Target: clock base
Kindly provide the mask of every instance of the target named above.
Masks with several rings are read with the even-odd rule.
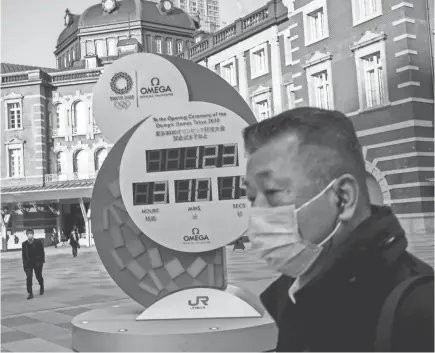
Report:
[[[74,351],[81,352],[99,351],[114,352],[173,352],[177,351],[198,352],[212,352],[221,351],[238,352],[255,351],[259,352],[271,351],[275,349],[277,338],[277,328],[271,317],[266,312],[262,317],[250,318],[187,319],[169,320],[156,320],[136,321],[137,316],[144,310],[139,304],[133,302],[119,306],[93,310],[79,315],[72,320],[72,347]]]

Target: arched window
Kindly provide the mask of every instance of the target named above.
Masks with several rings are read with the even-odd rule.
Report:
[[[74,154],[73,165],[73,170],[77,179],[84,179],[88,177],[88,155],[87,151],[83,150],[79,150]]]
[[[95,154],[95,171],[99,171],[104,161],[107,156],[107,149],[105,148],[101,148],[97,150]]]
[[[73,121],[72,123],[74,131],[77,134],[86,134],[87,124],[87,111],[85,103],[81,101],[77,101],[73,106]]]
[[[65,161],[66,163],[65,157],[65,153],[63,152],[58,152],[56,155],[56,172],[58,175],[63,174],[65,174]]]

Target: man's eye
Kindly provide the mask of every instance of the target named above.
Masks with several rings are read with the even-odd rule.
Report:
[[[264,192],[266,196],[273,196],[280,192],[282,190],[278,190],[272,189],[270,190],[265,190],[265,192]]]

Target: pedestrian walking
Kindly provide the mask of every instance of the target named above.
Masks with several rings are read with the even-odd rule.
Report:
[[[59,237],[57,231],[57,229],[55,228],[53,228],[52,238],[52,242],[53,242],[55,248],[57,248],[57,246],[59,242]]]
[[[32,299],[33,297],[32,283],[33,279],[33,271],[35,274],[35,276],[40,286],[40,295],[44,295],[44,281],[42,275],[43,265],[45,262],[45,256],[44,245],[41,239],[34,239],[34,233],[33,229],[28,229],[26,232],[27,240],[22,243],[22,255],[23,267],[26,274],[26,282],[28,295],[27,299]]]
[[[79,240],[79,236],[77,231],[72,230],[70,234],[70,244],[72,248],[72,251],[73,257],[77,257],[78,252],[78,248],[80,248]]]
[[[248,233],[254,250],[282,276],[270,285],[261,295],[261,301],[275,321],[279,330],[276,351],[358,352],[381,351],[434,352],[434,269],[408,252],[405,232],[390,207],[371,204],[367,188],[365,162],[360,144],[351,120],[338,111],[305,107],[287,111],[246,128],[243,133],[248,157],[245,183],[247,195],[252,204]]]

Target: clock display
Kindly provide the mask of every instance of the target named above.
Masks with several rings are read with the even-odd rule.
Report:
[[[219,145],[214,145],[190,147],[170,149],[152,150],[146,151],[147,173],[157,172],[176,171],[198,169],[216,168],[229,167],[235,167],[239,165],[237,144],[223,144]]]
[[[133,183],[133,205],[143,205],[164,204],[169,203],[168,190],[168,181],[158,181],[156,182],[151,182]]]
[[[191,179],[187,180],[175,180],[175,203],[192,202],[197,202],[212,201],[211,184],[211,179]]]
[[[243,183],[245,177],[239,176],[231,176],[227,177],[218,177],[218,182],[219,200],[234,200],[247,198],[245,189]]]

